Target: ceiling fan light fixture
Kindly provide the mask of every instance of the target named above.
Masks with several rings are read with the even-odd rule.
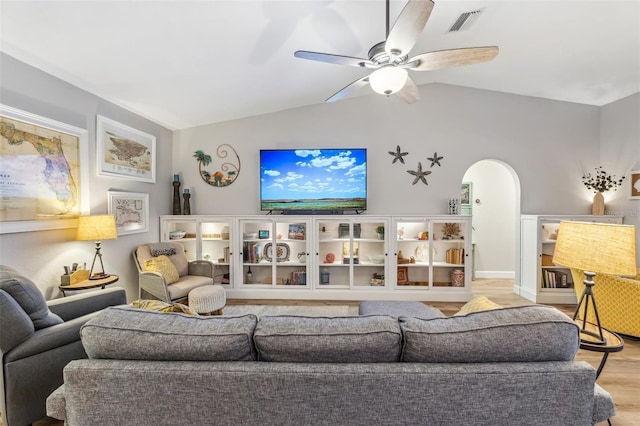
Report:
[[[374,71],[369,77],[369,82],[373,90],[378,93],[389,96],[401,90],[404,86],[407,80],[408,72],[403,68],[401,68],[394,65],[386,65]]]

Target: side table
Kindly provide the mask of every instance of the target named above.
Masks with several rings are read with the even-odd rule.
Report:
[[[596,374],[596,379],[598,378],[607,360],[609,354],[612,353],[622,351],[624,344],[624,340],[617,334],[602,327],[602,333],[605,340],[604,344],[595,343],[595,338],[587,334],[583,333],[580,334],[580,348],[589,351],[604,353],[602,358]],[[597,335],[597,328],[595,324],[587,322],[586,327],[587,329],[596,333]],[[576,320],[579,325],[582,325],[582,320]]]
[[[76,291],[89,289],[98,288],[104,289],[107,285],[112,284],[118,281],[119,277],[116,275],[110,275],[108,277],[96,280],[85,280],[78,282],[74,284],[66,285],[60,285],[59,288],[63,294],[63,297],[65,297],[67,291]]]

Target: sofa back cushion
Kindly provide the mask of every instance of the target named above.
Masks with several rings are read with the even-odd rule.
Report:
[[[358,363],[395,362],[399,361],[402,341],[402,336],[397,319],[390,316],[319,317],[287,316],[265,316],[260,319],[254,334],[254,340],[259,360],[279,362],[322,363]]]
[[[473,313],[463,316],[425,320],[404,317],[399,319],[404,338],[402,361],[409,362],[454,363],[566,361],[573,360],[579,345],[579,334],[577,325],[566,315],[553,307],[538,305],[491,310]]]
[[[255,350],[252,343],[252,337],[258,318],[252,314],[241,316],[192,316],[180,313],[169,313],[136,309],[129,306],[109,307],[81,327],[81,340],[89,358],[141,360],[233,361],[255,360]]]
[[[181,243],[175,242],[170,242],[166,243],[156,243],[144,244],[137,247],[136,252],[136,256],[140,265],[144,270],[145,261],[153,258],[157,255],[166,255],[175,267],[180,277],[184,276],[188,274],[188,261],[184,247]],[[175,250],[170,250],[172,248]]]
[[[0,290],[3,290],[11,296],[20,306],[31,319],[36,330],[64,322],[59,316],[51,312],[42,293],[32,281],[12,268],[0,265]]]

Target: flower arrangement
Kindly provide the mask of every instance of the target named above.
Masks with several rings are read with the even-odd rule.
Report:
[[[612,189],[615,191],[620,186],[621,186],[625,178],[624,176],[618,179],[615,175],[610,175],[604,170],[602,166],[598,166],[594,174],[588,173],[582,177],[583,184],[590,190],[594,190],[594,192],[605,192]]]

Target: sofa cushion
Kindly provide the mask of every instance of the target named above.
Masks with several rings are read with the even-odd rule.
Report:
[[[58,315],[54,314],[50,311],[42,294],[35,284],[31,280],[17,272],[12,268],[5,266],[0,266],[0,289],[8,293],[30,317],[36,330],[64,322]]]
[[[479,296],[474,298],[470,301],[465,304],[454,316],[466,315],[470,313],[490,310],[503,308],[502,306],[490,300],[484,296]]]
[[[180,303],[168,303],[158,300],[139,299],[133,301],[131,305],[134,308],[158,311],[168,313],[183,313],[189,315],[198,315],[198,313],[192,309],[185,305]]]
[[[83,345],[90,358],[141,360],[230,361],[255,360],[255,352],[252,342],[252,337],[258,318],[252,314],[241,316],[191,316],[179,313],[167,313],[137,309],[127,306],[119,306],[107,308],[83,326],[80,333]]]
[[[408,362],[461,363],[488,362],[568,361],[573,360],[579,345],[579,337],[578,326],[566,315],[553,307],[537,305],[492,310],[473,313],[463,316],[426,320],[411,318],[400,318],[400,324],[404,338],[402,360]]]
[[[442,317],[446,316],[441,311],[436,308],[428,306],[421,302],[417,301],[390,301],[384,300],[382,301],[362,301],[359,305],[359,315],[389,315],[395,317],[407,316],[416,318],[429,319]]]
[[[167,285],[173,284],[178,281],[180,277],[176,268],[174,264],[170,261],[168,257],[164,255],[160,255],[146,260],[142,266],[145,271],[152,271],[160,273],[164,278]]]
[[[399,361],[402,339],[401,332],[397,320],[390,316],[321,317],[285,316],[265,316],[260,319],[254,334],[254,340],[259,360],[281,362],[322,363],[351,363],[394,362]]]

